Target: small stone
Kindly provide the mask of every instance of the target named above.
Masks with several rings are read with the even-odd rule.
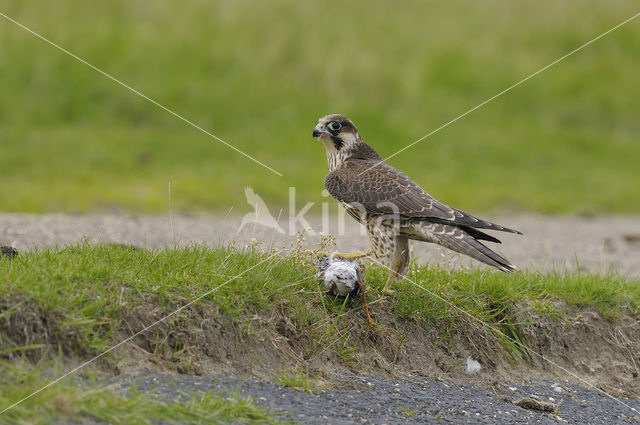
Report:
[[[519,407],[530,410],[536,410],[550,412],[556,412],[556,407],[553,403],[536,400],[532,398],[527,397],[523,398],[517,400],[512,403]]]

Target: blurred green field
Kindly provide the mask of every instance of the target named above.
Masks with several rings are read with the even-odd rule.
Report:
[[[320,115],[337,112],[351,116],[364,139],[387,156],[640,11],[637,1],[553,1],[417,2],[351,1],[305,2],[283,1],[113,1],[105,2],[0,0],[1,11],[285,174],[280,178],[0,17],[0,212],[136,212],[246,210],[243,189],[250,184],[270,205],[286,206],[289,186],[297,187],[297,202],[320,201],[326,165],[323,147],[310,134]],[[549,213],[640,213],[640,17],[389,161],[442,201],[470,211],[535,211]]]

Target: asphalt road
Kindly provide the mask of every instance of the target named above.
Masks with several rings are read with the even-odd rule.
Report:
[[[565,382],[559,383],[543,380],[526,384],[497,384],[491,388],[450,381],[431,381],[416,377],[402,377],[398,379],[385,379],[352,375],[333,376],[337,385],[333,388],[308,393],[271,383],[222,377],[172,376],[149,372],[136,375],[111,378],[108,384],[118,384],[123,391],[133,386],[143,392],[152,391],[156,396],[170,400],[177,400],[190,391],[226,390],[232,392],[239,389],[241,394],[252,397],[280,419],[309,425],[402,424],[556,424],[560,423],[581,424],[640,424],[640,401],[621,399],[617,401],[598,392]],[[520,407],[513,403],[522,399],[530,399],[529,403],[544,402],[556,407],[553,412]]]

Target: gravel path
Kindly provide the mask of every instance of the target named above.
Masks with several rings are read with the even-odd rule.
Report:
[[[528,384],[497,384],[492,389],[447,381],[430,381],[414,377],[393,380],[352,375],[333,377],[341,389],[325,389],[311,394],[265,382],[218,377],[171,376],[148,372],[133,376],[112,378],[110,383],[115,383],[126,389],[132,386],[143,392],[152,390],[157,396],[174,401],[190,391],[233,390],[240,388],[241,393],[252,397],[282,419],[310,425],[393,424],[453,423],[458,424],[554,424],[561,423],[584,424],[640,424],[640,413],[631,409],[640,410],[640,400],[623,400],[626,406],[597,392],[588,390],[576,385],[564,382],[559,384],[549,381],[539,381]],[[524,398],[547,403],[556,408],[557,415],[550,412],[515,406],[514,402]]]
[[[0,214],[0,244],[8,244],[20,250],[44,246],[73,244],[86,240],[90,242],[111,242],[131,244],[142,247],[156,248],[193,243],[212,245],[235,243],[242,244],[254,239],[267,245],[290,246],[297,241],[296,231],[289,232],[289,223],[281,219],[280,225],[285,235],[262,225],[246,224],[239,233],[242,217],[193,216],[69,215],[44,215]],[[521,268],[547,271],[555,269],[573,271],[579,266],[581,270],[605,272],[613,270],[632,278],[640,278],[640,217],[579,217],[524,215],[492,217],[494,221],[522,231],[526,235],[497,234],[504,243],[500,245],[490,244]],[[430,244],[414,243],[414,255],[420,263],[443,263],[455,267],[469,266],[472,261]],[[346,218],[343,235],[335,237],[340,251],[368,248],[368,239],[351,220]],[[319,239],[318,234],[322,228],[321,217],[312,217],[307,220],[316,236],[306,235],[307,243],[312,248]],[[339,234],[339,219],[331,216],[328,228],[330,234]]]

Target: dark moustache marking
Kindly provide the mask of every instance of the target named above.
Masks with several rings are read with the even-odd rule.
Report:
[[[344,143],[340,138],[333,136],[331,138],[333,142],[336,149],[339,150],[341,149],[344,144]]]

